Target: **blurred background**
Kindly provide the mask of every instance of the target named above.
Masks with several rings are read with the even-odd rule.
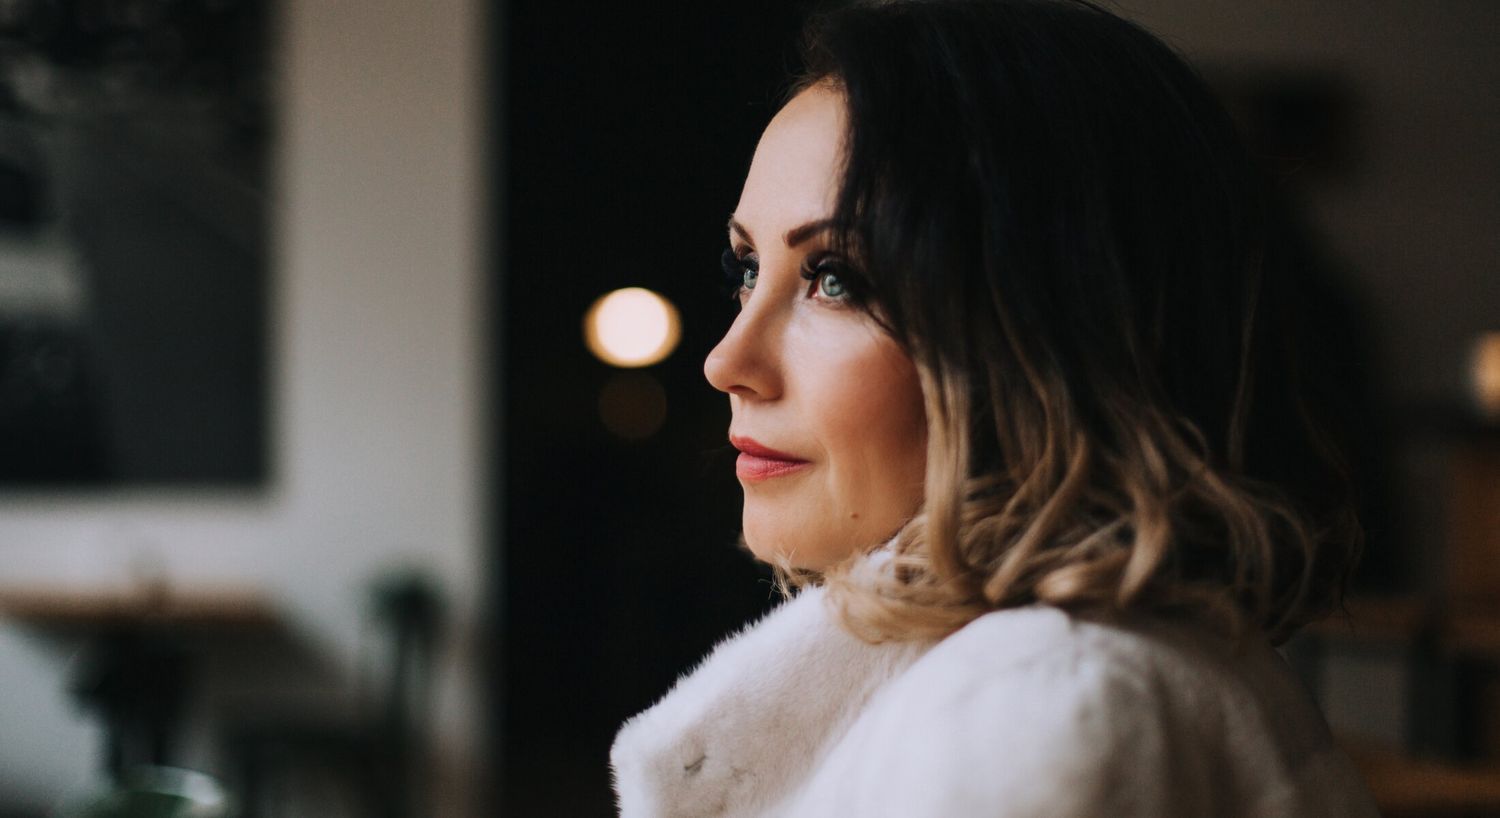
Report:
[[[539,0],[334,3],[327,0],[0,0],[0,818],[59,816],[143,766],[195,769],[248,815],[612,815],[606,749],[620,721],[650,704],[719,638],[775,602],[766,573],[735,548],[739,505],[725,400],[702,381],[700,361],[733,317],[716,261],[754,144],[779,99],[807,2],[605,4],[587,11]],[[1348,611],[1286,646],[1390,815],[1500,815],[1500,230],[1500,6],[1487,1],[1128,0],[1116,5],[1196,61],[1280,181],[1287,232],[1316,287],[1327,389],[1343,400],[1371,538]]]

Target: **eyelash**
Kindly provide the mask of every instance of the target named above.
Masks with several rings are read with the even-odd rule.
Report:
[[[744,278],[747,270],[754,270],[758,273],[758,260],[752,258],[749,254],[741,255],[732,248],[728,248],[723,251],[721,260],[724,276],[724,284],[727,298],[738,300],[744,287]]]
[[[816,295],[819,281],[830,274],[838,275],[846,290],[845,297],[832,299],[835,303],[857,305],[863,304],[863,283],[838,256],[830,254],[811,255],[799,271],[800,277],[809,282],[808,296]],[[759,261],[749,253],[742,255],[731,248],[726,248],[720,258],[730,299],[739,300],[747,290],[743,283],[746,271],[758,272]]]
[[[858,305],[862,303],[860,283],[856,276],[842,258],[831,254],[823,254],[810,257],[800,270],[801,277],[810,283],[809,296],[816,293],[822,280],[831,275],[837,275],[846,292],[843,296],[833,298],[837,303]]]

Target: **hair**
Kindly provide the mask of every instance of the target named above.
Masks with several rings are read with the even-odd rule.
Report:
[[[819,574],[781,573],[785,584],[825,583],[848,628],[873,641],[946,635],[987,611],[1037,603],[1073,610],[1141,611],[1211,622],[1242,636],[1252,626],[1276,642],[1336,606],[1361,540],[1345,468],[1304,381],[1298,354],[1295,269],[1276,253],[1267,187],[1225,111],[1187,62],[1147,31],[1083,0],[923,0],[854,4],[812,17],[804,30],[803,71],[791,93],[825,82],[841,91],[848,113],[844,165],[833,218],[835,243],[854,261],[872,294],[871,314],[906,348],[920,375],[929,426],[924,505],[891,541],[892,558],[872,573],[846,561]]]

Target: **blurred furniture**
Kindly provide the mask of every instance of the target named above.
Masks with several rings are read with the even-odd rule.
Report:
[[[65,806],[56,813],[55,818],[233,818],[234,809],[228,795],[216,780],[200,772],[166,767],[136,767],[106,791]]]
[[[224,752],[236,775],[243,818],[261,818],[265,815],[268,785],[279,777],[300,776],[300,780],[335,780],[350,790],[362,808],[358,814],[388,818],[425,815],[420,765],[426,760],[427,716],[432,660],[442,622],[442,601],[435,584],[420,575],[407,574],[377,582],[371,593],[372,613],[384,640],[384,664],[374,682],[379,694],[361,704],[351,719],[325,713],[273,713],[244,718],[225,727]]]
[[[1449,502],[1449,527],[1446,552],[1446,583],[1448,598],[1458,605],[1500,605],[1500,421],[1495,421],[1485,434],[1477,435],[1453,453]]]
[[[1346,602],[1346,612],[1311,626],[1301,636],[1293,658],[1304,678],[1315,684],[1325,649],[1338,643],[1384,646],[1403,653],[1409,682],[1404,750],[1414,756],[1461,761],[1477,760],[1500,752],[1481,713],[1490,706],[1485,703],[1488,679],[1500,665],[1500,598],[1459,602],[1409,595],[1386,597],[1355,597]]]
[[[1444,528],[1431,579],[1406,596],[1351,597],[1345,612],[1308,628],[1288,650],[1289,657],[1314,687],[1327,649],[1339,645],[1395,650],[1403,659],[1407,680],[1403,746],[1382,748],[1355,743],[1349,749],[1365,773],[1383,811],[1390,816],[1500,816],[1500,422],[1461,411],[1429,411],[1418,425],[1425,444],[1442,450],[1448,479],[1438,488],[1443,499]]]
[[[253,588],[171,588],[161,584],[134,591],[96,588],[0,588],[0,616],[47,634],[84,640],[85,645],[70,690],[82,705],[99,713],[106,730],[105,770],[115,780],[137,765],[168,765],[185,704],[190,697],[193,666],[200,653],[211,648],[221,648],[239,639],[256,639],[280,632],[281,622],[274,609]]]
[[[1385,818],[1490,818],[1500,814],[1500,767],[1492,764],[1465,764],[1445,763],[1415,758],[1407,754],[1354,743],[1345,747],[1365,777]]]

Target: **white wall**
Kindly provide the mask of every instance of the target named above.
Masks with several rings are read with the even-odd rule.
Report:
[[[472,760],[481,718],[475,688],[474,626],[482,576],[486,378],[481,230],[482,8],[471,0],[296,1],[277,4],[282,14],[272,319],[274,485],[263,495],[148,492],[0,497],[0,584],[123,582],[141,559],[158,564],[171,581],[249,582],[267,589],[310,640],[353,663],[367,580],[380,568],[417,562],[438,573],[451,596],[460,635],[447,655],[439,705],[443,749],[449,759]],[[94,769],[98,735],[90,720],[75,711],[63,692],[71,647],[0,622],[0,794],[47,804]]]

